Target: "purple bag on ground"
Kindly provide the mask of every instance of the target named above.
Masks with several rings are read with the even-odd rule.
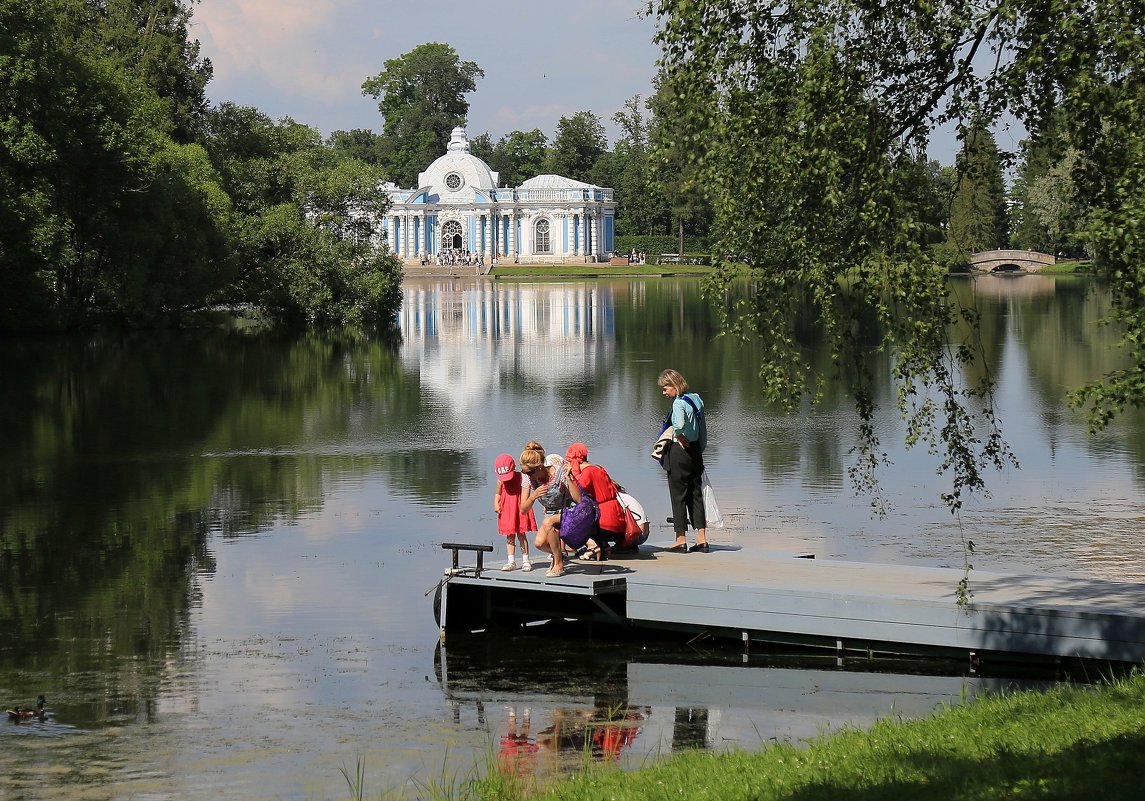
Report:
[[[573,506],[564,510],[561,517],[560,528],[560,539],[569,546],[573,548],[578,548],[582,545],[592,536],[599,518],[599,509],[594,497],[581,487],[581,500]]]

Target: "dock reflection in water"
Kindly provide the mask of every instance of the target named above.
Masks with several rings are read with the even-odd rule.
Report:
[[[497,766],[504,774],[541,779],[576,771],[591,762],[610,762],[629,768],[650,764],[657,757],[684,750],[754,750],[769,742],[799,743],[846,726],[865,726],[888,716],[918,718],[944,706],[960,704],[983,694],[1049,687],[1057,677],[1016,678],[967,675],[953,663],[919,662],[839,663],[833,656],[776,653],[745,656],[733,648],[695,648],[672,642],[639,644],[589,640],[575,627],[558,636],[496,634],[454,639],[439,648],[434,661],[438,680],[457,727],[479,726],[489,732],[497,752]]]

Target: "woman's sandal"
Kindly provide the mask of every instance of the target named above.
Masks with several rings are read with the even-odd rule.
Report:
[[[596,547],[590,548],[584,553],[583,560],[590,561],[602,562],[607,560],[609,549],[598,546]]]

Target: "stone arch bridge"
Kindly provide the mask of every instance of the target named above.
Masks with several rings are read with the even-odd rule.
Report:
[[[970,256],[969,265],[972,271],[984,272],[1007,271],[1016,271],[1037,272],[1045,267],[1056,263],[1056,258],[1052,255],[1030,250],[992,250],[975,253]]]

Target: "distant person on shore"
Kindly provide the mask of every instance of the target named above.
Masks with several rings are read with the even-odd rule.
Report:
[[[521,499],[521,512],[531,510],[534,503],[540,501],[545,512],[545,516],[540,526],[534,543],[539,550],[549,553],[552,558],[551,568],[546,572],[546,578],[556,578],[564,575],[564,561],[560,536],[560,523],[563,509],[581,500],[580,488],[560,457],[554,454],[546,455],[543,447],[537,441],[528,441],[520,458],[521,471],[523,475]]]
[[[708,442],[703,402],[699,395],[688,391],[689,387],[684,377],[674,369],[666,369],[660,373],[657,384],[672,403],[667,419],[673,429],[673,436],[663,462],[666,469],[676,541],[669,551],[709,553],[709,547],[706,537],[706,519],[702,488],[702,475],[704,471],[703,452]],[[696,532],[696,543],[689,549],[686,536],[689,519]]]
[[[495,473],[498,479],[493,509],[498,516],[498,527],[500,534],[505,535],[508,560],[501,570],[508,571],[517,570],[516,545],[520,543],[522,554],[521,569],[526,572],[532,571],[533,567],[530,559],[528,542],[531,534],[537,531],[537,523],[531,506],[527,511],[522,509],[521,499],[524,480],[524,476],[518,471],[511,455],[503,453],[497,457],[495,464]]]

